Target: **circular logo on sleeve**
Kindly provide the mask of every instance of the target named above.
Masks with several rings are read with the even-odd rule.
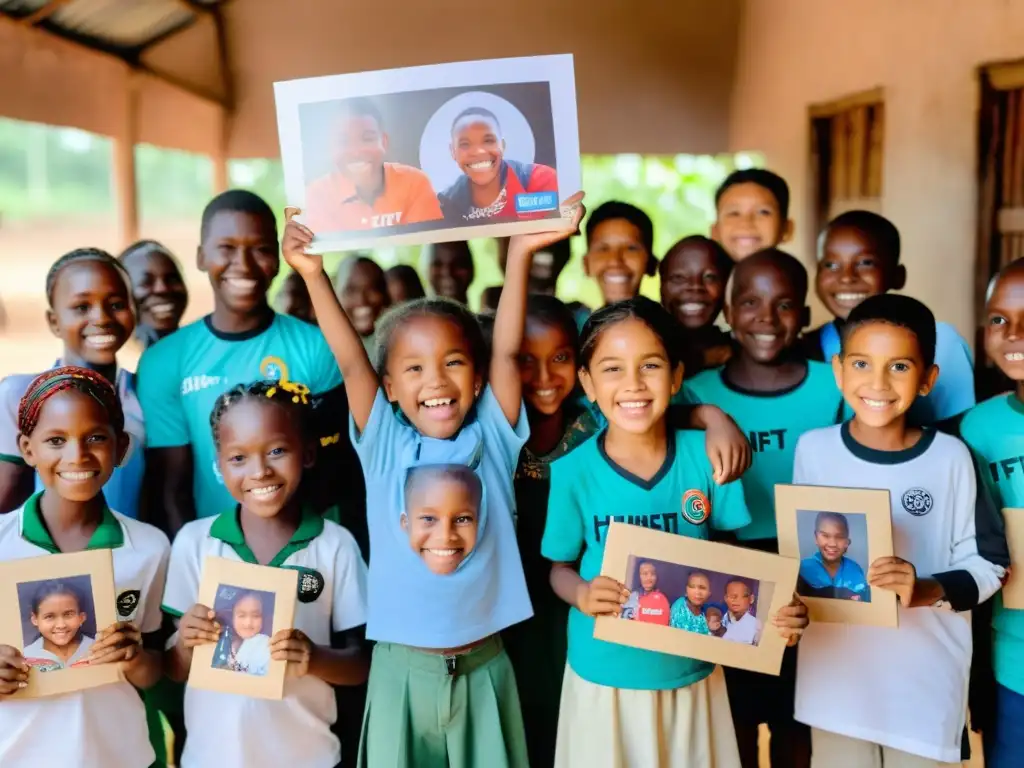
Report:
[[[119,617],[126,619],[130,618],[135,612],[138,606],[141,595],[141,590],[125,590],[118,595],[116,599],[116,607]]]
[[[901,498],[902,505],[906,512],[914,516],[923,516],[929,513],[933,506],[933,499],[931,495],[927,490],[920,488],[913,488],[904,492]]]
[[[682,512],[684,519],[693,524],[698,525],[703,523],[707,520],[710,510],[710,504],[706,495],[702,492],[695,489],[687,490],[683,496],[682,503]]]
[[[300,603],[312,603],[321,595],[325,587],[325,580],[323,575],[319,571],[301,566],[290,566],[298,572],[297,596]]]

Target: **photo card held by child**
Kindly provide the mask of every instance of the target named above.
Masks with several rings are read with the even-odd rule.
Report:
[[[10,698],[36,698],[86,689],[120,681],[123,677],[118,664],[89,665],[90,649],[96,638],[97,629],[117,623],[116,608],[118,600],[132,600],[131,592],[115,597],[112,560],[110,549],[98,549],[74,553],[51,555],[3,562],[0,568],[0,644],[18,648],[30,668],[28,685]]]
[[[870,588],[867,577],[871,563],[880,558],[893,556],[893,544],[889,492],[885,490],[841,488],[776,484],[775,491],[779,554],[799,560],[798,595],[808,606],[811,622],[860,624],[895,628],[898,622],[896,593],[888,590]],[[908,509],[921,502],[909,490],[902,504]]]
[[[274,660],[270,655],[270,639],[276,632],[293,627],[296,607],[299,573],[296,569],[262,566],[214,557],[205,559],[197,602],[212,607],[222,628],[218,642],[201,645],[194,649],[188,684],[200,688],[266,699],[282,699],[287,662]]]
[[[777,632],[771,631],[771,618],[793,598],[799,564],[794,560],[769,553],[613,522],[609,526],[601,574],[619,580],[632,593],[618,617],[605,616],[596,618],[594,636],[598,639],[778,676],[786,640]]]

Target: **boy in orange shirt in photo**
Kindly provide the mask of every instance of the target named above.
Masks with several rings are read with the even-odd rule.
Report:
[[[657,574],[655,564],[644,561],[639,568],[639,576],[642,592],[638,598],[638,604],[633,618],[638,621],[668,626],[670,619],[670,604],[667,598],[657,587]]]
[[[305,224],[320,234],[382,228],[439,220],[443,217],[437,196],[427,175],[418,168],[398,163],[385,162],[389,141],[380,112],[371,100],[363,97],[345,101],[332,133],[332,155],[335,171],[310,183],[306,195]]]

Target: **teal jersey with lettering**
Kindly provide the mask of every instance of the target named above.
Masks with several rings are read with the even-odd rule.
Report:
[[[703,432],[680,430],[671,434],[664,466],[649,481],[639,478],[614,463],[604,450],[605,431],[586,441],[570,453],[552,463],[547,519],[540,553],[550,561],[565,563],[580,561],[579,574],[587,582],[600,573],[608,529],[612,520],[705,540],[709,538],[709,529],[734,530],[749,524],[750,520],[739,481],[719,486],[713,481],[713,470],[705,453]],[[568,662],[577,675],[592,683],[619,688],[650,690],[674,689],[698,682],[711,673],[713,665],[694,659],[620,645],[594,638],[594,619],[572,607],[568,619]]]
[[[306,386],[313,395],[322,395],[338,388],[342,382],[339,368],[319,328],[290,316],[275,314],[268,326],[249,333],[224,335],[213,328],[209,316],[182,328],[148,348],[140,360],[137,388],[147,428],[147,448],[190,446],[194,460],[193,475],[194,502],[198,518],[216,515],[233,507],[235,502],[225,488],[218,468],[210,421],[211,413],[218,396],[236,385],[266,379],[282,379]],[[338,424],[339,433],[345,424]]]
[[[1024,406],[1014,393],[997,396],[977,405],[967,412],[960,426],[960,435],[975,454],[979,478],[1000,508],[1024,508]],[[1024,610],[1004,609],[1001,592],[995,598],[993,609],[994,644],[993,649],[993,663],[996,680],[1002,685],[1024,696]]]
[[[778,483],[792,483],[795,447],[799,436],[810,430],[832,425],[841,419],[842,396],[836,385],[831,365],[808,361],[808,370],[802,382],[795,387],[773,393],[742,390],[726,381],[723,368],[704,371],[687,382],[687,397],[694,403],[715,405],[730,416],[749,440],[753,454],[752,465],[741,478],[752,522],[735,533],[740,540],[777,539],[774,503],[774,486]]]

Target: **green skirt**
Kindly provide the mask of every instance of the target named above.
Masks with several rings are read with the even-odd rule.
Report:
[[[365,768],[521,768],[529,766],[520,705],[513,670],[499,637],[495,636],[469,652],[452,658],[393,644],[379,643],[374,647],[359,752],[359,765]]]

